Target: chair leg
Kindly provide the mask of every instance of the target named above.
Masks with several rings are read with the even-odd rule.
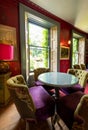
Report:
[[[37,124],[37,120],[33,119],[34,120],[26,119],[25,120],[26,125],[25,123],[26,129],[24,130],[29,130],[30,126],[30,123]]]
[[[52,130],[55,130],[54,123],[55,125],[54,117],[51,117],[51,118]]]
[[[29,130],[29,123],[26,119],[26,130]]]

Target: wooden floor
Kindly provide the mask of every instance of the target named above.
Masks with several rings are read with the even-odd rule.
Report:
[[[14,104],[15,103],[11,103],[9,104],[5,107],[0,108],[0,130],[25,130],[25,124],[23,120],[21,120],[19,113],[18,113]],[[47,120],[42,122],[43,121],[38,122],[37,124],[31,123],[29,125],[29,130],[52,130],[50,119],[49,117]],[[68,130],[68,129],[62,121],[61,120],[62,127],[63,125],[63,130]],[[56,124],[55,126],[55,130],[60,130],[59,126]]]

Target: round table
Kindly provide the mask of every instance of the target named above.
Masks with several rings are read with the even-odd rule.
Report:
[[[38,76],[38,80],[47,85],[51,87],[53,86],[55,89],[55,98],[58,99],[59,97],[59,88],[64,87],[71,87],[76,84],[78,83],[78,78],[73,75],[67,73],[55,72],[48,72],[41,74]],[[58,122],[58,121],[60,118],[58,114],[57,113],[57,107],[55,104],[55,113],[53,117],[52,118],[52,122],[53,126],[52,124],[53,128],[54,128],[55,123]],[[62,126],[58,123],[58,124],[60,127]]]
[[[46,84],[51,87],[53,86],[55,88],[55,92],[57,99],[59,96],[59,91],[58,93],[59,88],[64,87],[71,87],[78,83],[78,78],[71,74],[58,72],[47,72],[42,74],[41,73],[38,77],[38,80],[45,84]]]

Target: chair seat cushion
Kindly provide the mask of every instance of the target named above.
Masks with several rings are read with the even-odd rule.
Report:
[[[66,94],[69,94],[77,91],[81,91],[84,92],[84,88],[79,84],[77,84],[71,87],[61,88],[59,89]]]
[[[69,128],[71,128],[74,118],[74,112],[81,98],[84,94],[83,92],[79,91],[74,93],[73,93],[60,98],[57,102],[57,112],[62,119],[66,124],[68,127]]]
[[[85,87],[84,92],[86,94],[88,94],[88,82]]]
[[[48,117],[53,115],[54,113],[55,101],[54,100],[42,86],[37,86],[39,87],[33,87],[29,88],[30,93],[32,97],[34,104],[36,108],[36,115],[37,119],[42,119],[42,120],[47,118]]]
[[[35,80],[35,85],[38,86],[43,86],[46,91],[51,95],[54,94],[53,91],[50,91],[55,88],[50,86],[49,86],[45,84],[44,84],[38,80],[36,82]]]
[[[35,85],[39,86],[43,86],[44,84],[38,80],[36,82],[35,80]]]

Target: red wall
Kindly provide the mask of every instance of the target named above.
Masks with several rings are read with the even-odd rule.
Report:
[[[17,41],[17,45],[19,49],[18,48],[19,59],[16,61],[9,62],[11,71],[12,71],[12,75],[15,75],[21,73],[20,66],[20,43],[19,38],[20,40],[19,35],[20,37],[19,30],[19,2],[20,2],[28,6],[33,9],[34,9],[39,12],[51,18],[52,18],[57,21],[60,22],[61,27],[60,34],[60,44],[62,44],[62,45],[70,47],[68,44],[68,41],[71,40],[71,32],[73,28],[74,30],[74,27],[66,22],[57,17],[50,13],[38,6],[37,6],[31,2],[27,2],[27,0],[0,0],[0,24],[2,24],[14,27],[16,28]],[[66,72],[67,70],[70,66],[70,61],[68,60],[61,60],[60,63],[60,67],[61,65],[60,70],[62,72]],[[80,30],[77,29],[77,31],[81,32],[80,31]]]
[[[63,24],[62,22],[61,26],[60,39],[60,45],[65,46],[70,48],[70,44],[69,46],[68,41],[71,41],[71,27],[66,24]],[[70,60],[68,59],[64,60],[60,60],[60,71],[63,72],[67,72],[67,69],[70,68]],[[69,57],[70,59],[70,54]]]
[[[16,29],[17,43],[18,48],[19,46],[19,27],[18,18],[19,20],[18,13],[18,4],[19,3],[15,2],[15,0],[0,0],[0,24],[6,25],[9,26],[17,28]],[[16,60],[18,61],[14,61],[8,62],[10,66],[10,69],[12,73],[12,75],[15,75],[20,73],[20,59]],[[18,56],[19,54],[19,48],[18,50]]]

